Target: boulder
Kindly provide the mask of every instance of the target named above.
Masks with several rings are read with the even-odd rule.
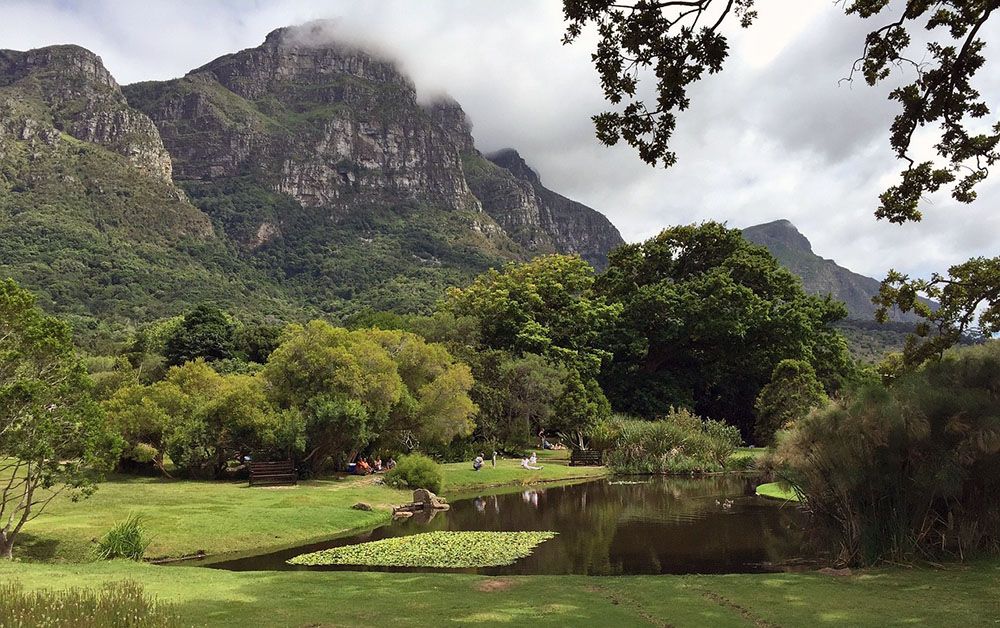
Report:
[[[361,511],[373,511],[372,506],[366,503],[362,502],[358,502],[350,508]]]

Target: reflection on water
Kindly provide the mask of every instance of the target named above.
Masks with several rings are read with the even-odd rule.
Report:
[[[754,496],[755,479],[732,476],[702,478],[644,478],[604,480],[559,487],[526,489],[522,492],[482,496],[454,502],[450,510],[389,524],[359,535],[263,555],[218,562],[207,566],[233,570],[313,569],[352,569],[348,567],[307,567],[286,565],[285,560],[302,553],[338,546],[436,530],[549,530],[559,532],[557,537],[540,545],[532,555],[510,566],[469,571],[490,574],[587,574],[598,575],[755,572],[779,570],[783,564],[801,559],[805,551],[801,515],[794,507]],[[427,570],[384,569],[394,571],[423,571]]]

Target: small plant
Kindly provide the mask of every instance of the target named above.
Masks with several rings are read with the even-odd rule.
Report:
[[[118,523],[100,540],[96,552],[99,558],[105,560],[110,560],[119,558],[133,560],[141,560],[150,541],[144,530],[141,517],[131,513],[125,520]]]
[[[133,628],[171,628],[182,624],[173,606],[157,602],[154,598],[146,595],[140,585],[131,581],[109,583],[100,589],[39,590],[28,592],[17,582],[0,583],[0,626],[15,628],[41,626],[52,627],[97,628],[108,626],[127,626]]]
[[[388,485],[399,488],[406,487],[415,489],[424,488],[436,493],[440,492],[443,486],[444,478],[440,465],[427,456],[420,454],[409,454],[401,457],[395,468],[386,474],[385,481]]]

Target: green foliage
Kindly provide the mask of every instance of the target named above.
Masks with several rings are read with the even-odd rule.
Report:
[[[874,384],[857,391],[802,420],[777,450],[778,462],[784,466],[784,475],[801,495],[816,524],[831,533],[841,562],[867,564],[882,561],[903,561],[921,557],[950,556],[965,557],[980,552],[1000,552],[1000,419],[996,410],[1000,401],[1000,343],[995,341],[983,346],[953,351],[941,361],[897,378],[889,389]]]
[[[721,9],[721,16],[709,10],[710,0],[677,3],[667,2],[639,2],[623,5],[611,0],[562,0],[567,27],[564,44],[577,40],[589,24],[593,23],[600,37],[593,59],[606,99],[615,106],[626,100],[627,104],[618,111],[606,111],[593,117],[599,141],[611,146],[624,139],[636,149],[643,160],[652,165],[662,162],[666,168],[676,163],[676,156],[669,147],[676,123],[676,114],[689,106],[688,88],[705,74],[719,72],[729,52],[728,38],[720,29],[729,13],[745,29],[756,17],[753,0],[730,1]],[[643,98],[648,91],[639,89],[639,74],[656,70],[655,106],[647,108]],[[697,26],[706,11],[702,25]]]
[[[811,363],[827,391],[836,391],[853,370],[844,339],[829,325],[847,314],[842,304],[804,294],[799,280],[778,265],[767,249],[745,241],[739,231],[712,222],[672,228],[643,243],[624,245],[611,254],[608,271],[599,278],[595,289],[609,301],[623,303],[623,314],[610,342],[615,357],[602,371],[601,382],[614,408],[650,417],[669,405],[693,407],[699,414],[733,423],[747,436],[753,428],[753,404],[780,360],[797,359]]]
[[[616,473],[668,473],[715,472],[724,470],[735,451],[742,443],[738,429],[722,422],[702,419],[685,409],[673,409],[661,420],[649,421],[618,415],[595,426],[589,434],[593,448],[604,449],[604,463]]]
[[[438,493],[442,490],[444,479],[443,473],[440,465],[429,457],[416,453],[401,456],[395,467],[385,475],[385,480],[388,485],[397,487],[422,488]]]
[[[305,426],[303,418],[297,409],[277,409],[264,392],[264,381],[257,375],[220,375],[202,359],[169,369],[165,379],[147,386],[137,385],[122,389],[104,404],[110,424],[122,434],[129,446],[125,456],[141,462],[149,461],[164,473],[164,454],[168,455],[176,466],[196,475],[208,474],[220,477],[228,463],[250,453],[259,458],[274,456],[284,458],[303,449]]]
[[[200,358],[210,362],[229,358],[233,356],[233,339],[235,327],[223,311],[216,306],[202,304],[184,316],[183,320],[172,333],[166,338],[163,353],[168,365],[175,366]]]
[[[793,427],[796,421],[806,416],[808,412],[825,404],[829,400],[816,376],[815,371],[809,363],[802,360],[783,360],[775,366],[770,382],[762,389],[755,402],[756,420],[754,435],[757,442],[763,445],[772,444],[776,431]]]
[[[15,627],[101,628],[113,626],[127,626],[131,628],[173,628],[182,626],[181,621],[174,606],[161,603],[146,595],[140,585],[131,581],[107,583],[100,590],[75,588],[60,590],[42,589],[28,592],[16,581],[0,582],[0,625]]]
[[[931,358],[940,357],[946,349],[962,341],[965,334],[972,333],[981,338],[988,338],[1000,333],[1000,257],[986,259],[981,257],[950,267],[946,276],[934,272],[929,280],[915,279],[894,270],[889,272],[875,301],[879,308],[877,316],[884,321],[890,308],[896,307],[905,312],[913,311],[923,319],[907,340],[903,353],[905,364],[910,367],[916,366]],[[939,304],[933,309],[918,296],[923,294]]]
[[[103,560],[124,559],[138,561],[142,559],[150,541],[143,527],[141,517],[131,513],[126,519],[116,524],[99,542],[95,551],[98,557]]]
[[[467,568],[509,565],[531,554],[535,547],[545,541],[555,537],[556,532],[495,532],[437,531],[358,544],[297,556],[287,561],[294,565],[350,565],[446,568]]]
[[[450,289],[443,307],[457,316],[473,316],[478,320],[480,341],[489,348],[508,351],[516,355],[535,353],[579,370],[589,376],[595,375],[608,353],[600,347],[600,338],[617,317],[621,307],[593,294],[593,268],[577,256],[548,255],[523,264],[510,264],[501,272],[492,269],[476,278],[466,289]]]
[[[554,406],[555,417],[549,426],[568,436],[575,447],[582,447],[584,443],[584,433],[601,421],[609,419],[611,415],[611,406],[600,387],[593,378],[583,382],[578,371],[572,370],[566,380],[563,391]]]
[[[70,329],[64,322],[44,314],[36,305],[34,296],[9,279],[0,281],[0,476],[5,478],[0,487],[0,557],[11,558],[15,540],[26,521],[42,514],[51,494],[69,490],[86,496],[93,490],[95,477],[110,466],[121,447],[120,440],[107,429],[101,409],[90,397],[91,384],[84,367],[73,348]]]
[[[891,150],[905,163],[898,183],[882,192],[875,217],[897,223],[921,220],[920,201],[950,185],[952,199],[967,204],[977,199],[975,188],[987,178],[990,166],[1000,160],[1000,123],[982,124],[991,111],[973,82],[986,61],[985,24],[997,14],[996,3],[956,1],[891,3],[885,0],[853,0],[843,3],[846,13],[867,19],[888,13],[897,14],[857,43],[862,54],[853,64],[848,81],[859,73],[870,87],[887,80],[896,66],[914,66],[914,81],[894,88],[888,97],[901,107],[889,130]],[[599,38],[593,58],[607,100],[613,105],[628,101],[623,108],[594,116],[598,139],[611,146],[624,138],[647,163],[672,166],[677,160],[669,144],[676,124],[675,114],[689,106],[688,88],[705,74],[719,72],[728,54],[728,39],[722,30],[729,21],[746,28],[755,20],[754,0],[728,1],[718,14],[696,26],[712,1],[616,3],[612,0],[562,0],[567,27],[564,43],[576,41],[589,23],[597,26]],[[936,272],[930,280],[912,279],[894,270],[890,271],[877,298],[883,320],[889,307],[897,306],[904,312],[913,310],[927,320],[908,345],[908,362],[916,365],[954,345],[977,318],[986,338],[1000,330],[1000,258],[975,258],[949,269],[948,276]],[[916,130],[939,127],[934,158],[918,161],[910,149]],[[639,78],[643,70],[655,70],[655,106],[647,107],[649,91],[640,89]],[[938,313],[915,299],[920,292],[942,303]],[[911,29],[921,28],[924,55],[914,50]]]

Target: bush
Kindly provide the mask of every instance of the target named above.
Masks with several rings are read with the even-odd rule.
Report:
[[[671,409],[665,418],[655,421],[647,421],[616,414],[611,420],[597,424],[589,433],[592,447],[605,450],[605,463],[614,471],[620,473],[689,473],[722,471],[735,449],[742,444],[738,429],[719,421],[703,420],[686,409]]]
[[[18,582],[0,583],[0,626],[45,626],[83,628],[111,626],[128,626],[136,628],[165,628],[182,625],[173,606],[160,603],[144,594],[142,587],[134,582],[126,581],[118,583],[109,583],[99,590],[90,589],[44,590],[25,592]]]
[[[99,541],[96,553],[100,559],[109,560],[119,558],[134,560],[141,560],[150,541],[143,528],[141,517],[131,513],[125,520],[117,524]]]
[[[775,456],[779,471],[803,496],[804,504],[819,529],[828,532],[841,563],[868,564],[884,561],[904,561],[919,557],[965,557],[971,554],[1000,551],[1000,380],[1000,341],[957,351],[915,373],[899,375],[889,388],[872,383],[802,420],[780,446]]]
[[[385,477],[385,483],[398,488],[406,487],[415,489],[422,488],[438,493],[442,490],[444,478],[440,465],[430,458],[421,454],[409,454],[401,457],[395,468],[388,472]]]

